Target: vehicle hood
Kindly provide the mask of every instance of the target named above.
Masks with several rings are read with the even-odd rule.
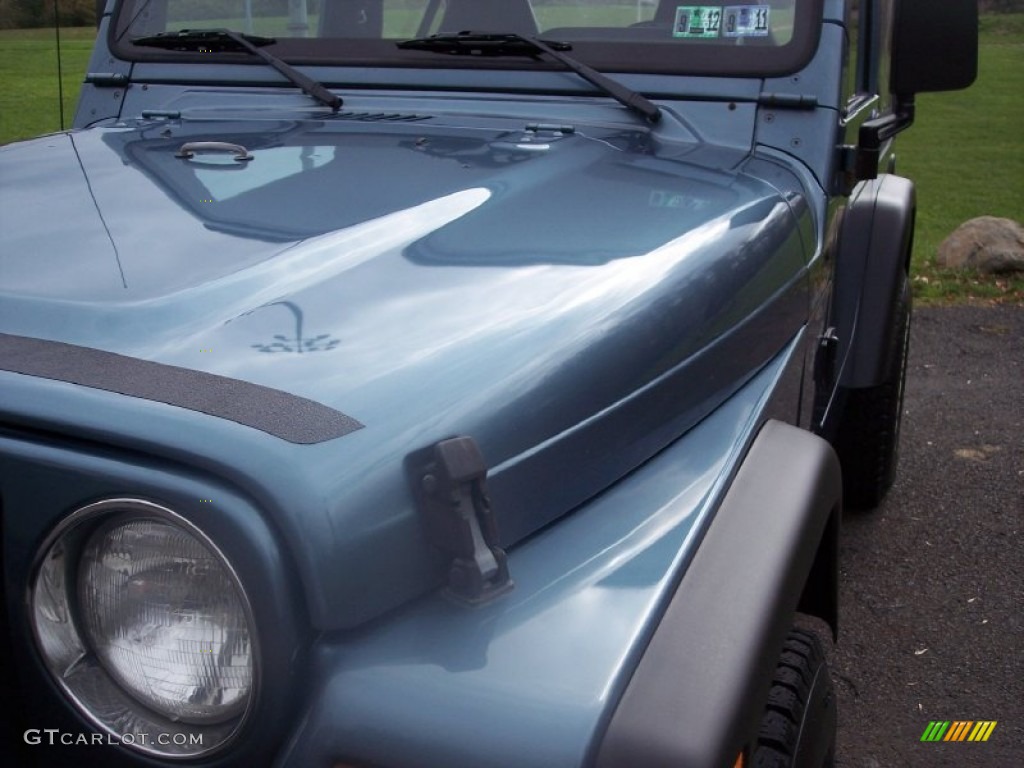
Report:
[[[738,388],[792,337],[806,317],[805,255],[794,213],[800,198],[744,171],[744,155],[697,142],[662,145],[648,129],[523,127],[394,116],[390,120],[282,121],[150,120],[128,126],[59,134],[0,148],[0,333],[62,342],[258,384],[321,403],[360,422],[362,429],[322,444],[289,446],[295,461],[330,467],[310,496],[322,500],[319,509],[282,509],[274,513],[311,592],[312,614],[323,624],[350,625],[438,583],[444,565],[427,543],[402,471],[407,454],[455,434],[474,437],[490,467],[490,489],[504,545],[512,545],[598,493],[690,428]],[[246,148],[254,159],[239,162],[228,150],[176,157],[184,142],[226,141]]]

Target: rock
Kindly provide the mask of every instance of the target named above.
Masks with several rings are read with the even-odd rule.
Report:
[[[1024,272],[1024,227],[1014,220],[989,216],[982,216],[965,222],[943,241],[938,250],[936,261],[940,267],[960,269],[971,269],[990,274],[1010,274],[1016,272]]]

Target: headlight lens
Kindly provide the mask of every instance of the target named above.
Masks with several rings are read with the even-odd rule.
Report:
[[[217,557],[192,535],[163,521],[143,520],[106,526],[92,535],[82,555],[79,574],[79,605],[85,633],[105,669],[135,698],[171,719],[194,723],[217,722],[235,716],[244,708],[251,688],[252,660],[250,637],[243,605],[230,576]]]
[[[200,531],[166,508],[145,501],[121,499],[93,504],[72,514],[44,546],[31,597],[32,620],[40,650],[56,679],[89,718],[130,746],[165,756],[194,756],[222,746],[237,732],[255,694],[255,640],[249,607],[239,582],[224,557]]]

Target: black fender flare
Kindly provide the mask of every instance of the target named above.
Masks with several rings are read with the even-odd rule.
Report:
[[[916,211],[915,185],[908,179],[891,174],[884,174],[871,181],[846,211],[842,224],[836,254],[836,288],[833,319],[839,338],[839,359],[844,361],[838,383],[840,387],[851,389],[877,386],[883,382],[893,356],[898,351],[892,343],[890,330],[902,285],[903,275],[908,274]]]
[[[813,434],[776,420],[766,422],[751,446],[607,724],[593,763],[598,768],[731,767],[740,751],[755,739],[781,650],[808,579],[821,576],[823,556],[835,555],[842,492],[840,466],[831,445]],[[826,566],[832,573],[833,602],[837,568],[834,560]]]

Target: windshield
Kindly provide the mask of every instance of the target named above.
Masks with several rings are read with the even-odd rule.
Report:
[[[397,47],[397,42],[414,38],[465,31],[515,33],[571,44],[574,56],[605,71],[740,75],[778,74],[800,68],[814,51],[820,14],[820,0],[770,0],[752,3],[690,5],[666,0],[298,0],[122,0],[112,32],[114,49],[127,58],[147,60],[188,57],[188,52],[146,50],[130,41],[157,33],[193,29],[227,28],[240,32],[274,38],[273,55],[306,63],[370,66],[533,68],[539,63],[529,57],[455,57]]]

